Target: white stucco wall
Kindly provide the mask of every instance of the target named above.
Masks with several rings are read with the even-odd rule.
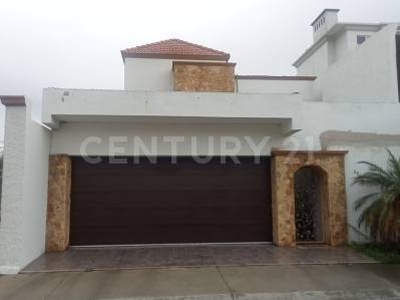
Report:
[[[270,155],[271,148],[276,147],[282,143],[281,127],[276,125],[254,124],[192,124],[184,123],[180,124],[148,123],[70,123],[62,125],[60,129],[53,131],[53,141],[51,147],[51,154],[64,154],[81,156],[85,154],[94,156],[123,155],[133,155],[137,156],[148,154],[140,148],[136,148],[135,144],[143,143],[153,156],[159,155],[163,156],[178,155],[182,156],[201,155],[226,155],[231,153],[229,149],[233,149],[236,142],[240,147],[236,153],[238,155]],[[171,145],[170,138],[177,138],[177,148],[175,153]],[[260,151],[254,151],[254,146],[260,146]],[[251,141],[255,144],[248,144],[249,137]],[[115,147],[121,148],[115,151]],[[266,142],[262,140],[267,137]]]
[[[339,61],[347,56],[350,52],[354,50],[358,47],[363,47],[366,43],[359,45],[357,43],[357,36],[360,35],[367,35],[371,36],[375,34],[377,31],[373,31],[349,30],[344,30],[346,31],[341,31],[337,36],[333,43],[335,48],[335,58],[333,62]]]
[[[60,121],[87,122],[133,122],[155,119],[162,119],[165,123],[172,122],[176,119],[194,123],[212,122],[217,117],[219,123],[230,123],[233,118],[236,122],[249,123],[280,124],[286,126],[281,130],[289,131],[297,128],[301,122],[301,116],[299,106],[301,102],[301,95],[291,94],[269,94],[253,93],[249,94],[229,93],[222,93],[164,92],[147,92],[129,91],[60,89],[50,88],[44,90],[43,109],[43,124],[56,128]]]
[[[371,36],[366,42],[347,54],[348,55],[329,67],[325,74],[321,74],[321,88],[323,92],[323,101],[360,102],[399,102],[397,86],[396,54],[395,39],[395,35],[397,28],[397,24],[392,24],[386,26],[380,31]]]
[[[125,90],[152,91],[173,91],[174,83],[173,79],[172,64],[173,60],[167,59],[134,58],[125,58],[124,74],[124,86]]]
[[[48,158],[50,139],[49,130],[31,120],[29,103],[27,107],[6,107],[6,124],[5,135],[3,184],[1,204],[0,237],[0,274],[12,274],[16,273],[27,264],[44,252],[45,227],[46,217]]]
[[[24,266],[40,255],[45,252],[46,213],[47,207],[48,166],[50,145],[50,130],[44,127],[43,125],[29,119],[26,130],[27,134],[26,138],[24,184],[24,200],[23,235],[23,249],[21,261],[21,266]]]
[[[231,119],[229,123],[217,121],[225,118],[217,118],[199,123],[197,119],[174,119],[142,118],[140,122],[136,120],[121,122],[114,121],[110,122],[75,122],[63,123],[60,128],[52,131],[53,139],[50,151],[55,154],[65,153],[79,155],[80,144],[88,137],[96,136],[107,142],[109,136],[124,136],[129,137],[138,136],[147,139],[154,136],[160,139],[164,136],[182,136],[187,137],[196,136],[201,139],[210,136],[219,137],[224,135],[241,137],[246,135],[258,138],[265,135],[277,137],[276,141],[287,142],[296,139],[302,143],[300,145],[275,143],[270,146],[277,146],[289,150],[295,149],[302,150],[320,150],[322,146],[320,142],[320,134],[327,131],[333,131],[384,134],[389,134],[393,135],[400,134],[400,103],[340,103],[304,102],[299,106],[293,107],[292,110],[298,110],[302,121],[298,123],[300,131],[288,137],[283,136],[278,124],[256,123],[249,123],[251,119],[242,120],[238,119]],[[93,142],[92,147],[95,154],[107,154],[107,143],[103,143],[97,147]],[[264,108],[260,106],[253,106],[253,110],[264,111],[268,106],[267,101]],[[312,147],[308,149],[307,139],[313,139]],[[169,154],[161,146],[160,154]],[[181,155],[191,155],[184,150]],[[249,153],[243,148],[244,154]]]
[[[310,57],[300,65],[297,69],[297,75],[302,76],[318,76],[326,71],[328,64],[329,46],[327,40],[313,53],[314,54]]]
[[[360,47],[367,44],[368,40],[367,38],[367,41],[360,45],[357,44],[357,36],[360,35],[366,35],[371,37],[377,32],[375,31],[364,31],[354,30],[350,30],[346,32],[346,35],[348,43],[348,47],[349,51],[350,51],[358,47]]]
[[[23,222],[24,200],[23,202],[24,192],[24,165],[25,147],[26,107],[9,107],[6,112],[5,137],[4,152],[3,175],[1,205],[0,234],[0,274],[10,274],[17,273],[21,266],[23,246],[23,229],[21,225]]]
[[[124,90],[141,91],[174,91],[174,79],[172,67],[174,61],[192,61],[194,60],[171,59],[136,58],[132,58],[126,57],[124,64]],[[201,62],[216,62],[212,61],[202,60]]]
[[[344,31],[339,34],[338,35],[334,41],[334,46],[335,50],[334,57],[335,57],[334,62],[335,62],[342,59],[342,58],[346,56],[349,51],[349,42],[350,42],[348,38],[347,32]]]
[[[299,134],[310,134],[314,135],[327,130],[334,130],[358,132],[365,132],[385,134],[400,134],[400,118],[398,117],[400,113],[400,103],[336,103],[314,102],[304,102],[302,106],[304,120],[302,130]]]
[[[282,94],[288,94],[298,93],[302,95],[304,99],[312,99],[312,93],[313,81],[309,80],[288,80],[248,79],[237,79],[237,89],[238,93],[259,93]]]

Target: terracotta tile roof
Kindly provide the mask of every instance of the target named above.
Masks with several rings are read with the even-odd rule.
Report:
[[[125,57],[148,58],[182,59],[199,60],[229,61],[230,54],[224,52],[188,42],[178,39],[170,39],[126,49],[121,51],[122,56],[125,60]]]

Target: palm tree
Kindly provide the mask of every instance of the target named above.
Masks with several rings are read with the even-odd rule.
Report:
[[[362,174],[358,174],[353,180],[353,184],[358,184],[362,186],[376,187],[378,191],[373,193],[368,194],[360,198],[355,202],[354,207],[356,211],[362,210],[358,222],[359,228],[363,225],[365,229],[369,230],[371,237],[374,242],[383,242],[388,244],[400,242],[400,158],[397,159],[390,150],[387,150],[389,155],[387,163],[387,168],[385,169],[373,163],[361,160],[360,164],[368,165],[368,171]]]

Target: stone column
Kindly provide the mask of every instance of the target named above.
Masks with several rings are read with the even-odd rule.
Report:
[[[46,226],[46,252],[54,252],[66,250],[69,245],[70,215],[70,203],[71,181],[71,161],[68,155],[51,155],[49,159],[49,170],[48,193],[47,215]]]
[[[328,190],[329,196],[328,200],[329,218],[329,241],[326,241],[332,246],[339,246],[347,244],[348,240],[347,211],[347,205],[345,183],[345,169],[344,154],[340,155],[337,155],[325,160],[327,170],[332,175],[328,177]]]
[[[272,205],[273,227],[273,240],[276,246],[296,246],[295,210],[294,193],[294,185],[292,173],[290,170],[290,166],[285,161],[287,156],[274,156],[272,162]]]

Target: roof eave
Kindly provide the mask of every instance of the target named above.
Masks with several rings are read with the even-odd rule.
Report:
[[[320,39],[304,52],[292,65],[293,66],[296,68],[297,68],[308,58],[327,40],[327,36],[324,36]]]
[[[230,58],[230,54],[212,55],[195,55],[173,54],[169,54],[147,53],[131,53],[125,50],[122,50],[121,53],[123,60],[125,60],[125,58],[145,58],[166,59],[170,59],[193,60],[203,60],[218,61],[222,61],[227,62]]]

